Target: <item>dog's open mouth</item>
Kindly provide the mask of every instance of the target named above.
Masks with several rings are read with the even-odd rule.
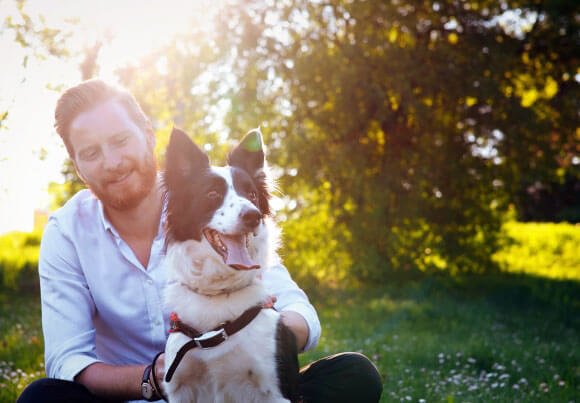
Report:
[[[210,228],[203,229],[203,234],[214,249],[223,259],[226,264],[237,270],[249,270],[261,268],[260,266],[253,262],[248,251],[249,234],[243,234],[227,235]]]

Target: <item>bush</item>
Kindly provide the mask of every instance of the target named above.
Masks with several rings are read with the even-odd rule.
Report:
[[[504,230],[512,240],[493,257],[499,263],[503,270],[514,273],[523,273],[556,279],[580,280],[580,274],[580,226],[563,223],[527,223],[509,222],[504,225]]]
[[[41,236],[41,232],[12,232],[4,235],[0,236],[0,288],[6,288],[14,290],[21,289],[37,289],[39,284],[37,271],[38,265],[40,240]]]

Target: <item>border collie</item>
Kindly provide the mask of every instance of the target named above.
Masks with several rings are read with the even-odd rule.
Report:
[[[210,166],[208,156],[181,130],[173,129],[166,153],[166,169],[164,174],[167,202],[167,250],[166,261],[169,279],[164,301],[172,312],[172,328],[166,345],[164,386],[169,402],[280,402],[297,401],[298,364],[295,338],[288,328],[282,324],[279,314],[273,309],[261,308],[269,296],[261,281],[261,271],[267,269],[275,257],[279,232],[270,217],[269,188],[261,133],[259,129],[250,131],[230,153],[226,167]]]

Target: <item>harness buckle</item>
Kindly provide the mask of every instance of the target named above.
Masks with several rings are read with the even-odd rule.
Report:
[[[228,339],[229,337],[224,328],[219,328],[221,329],[209,331],[193,339],[198,348],[205,349],[217,346]]]

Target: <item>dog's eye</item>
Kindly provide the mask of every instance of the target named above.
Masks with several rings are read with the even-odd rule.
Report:
[[[212,199],[213,200],[222,198],[222,196],[218,191],[212,190],[213,191],[209,191],[206,196],[208,199]]]

